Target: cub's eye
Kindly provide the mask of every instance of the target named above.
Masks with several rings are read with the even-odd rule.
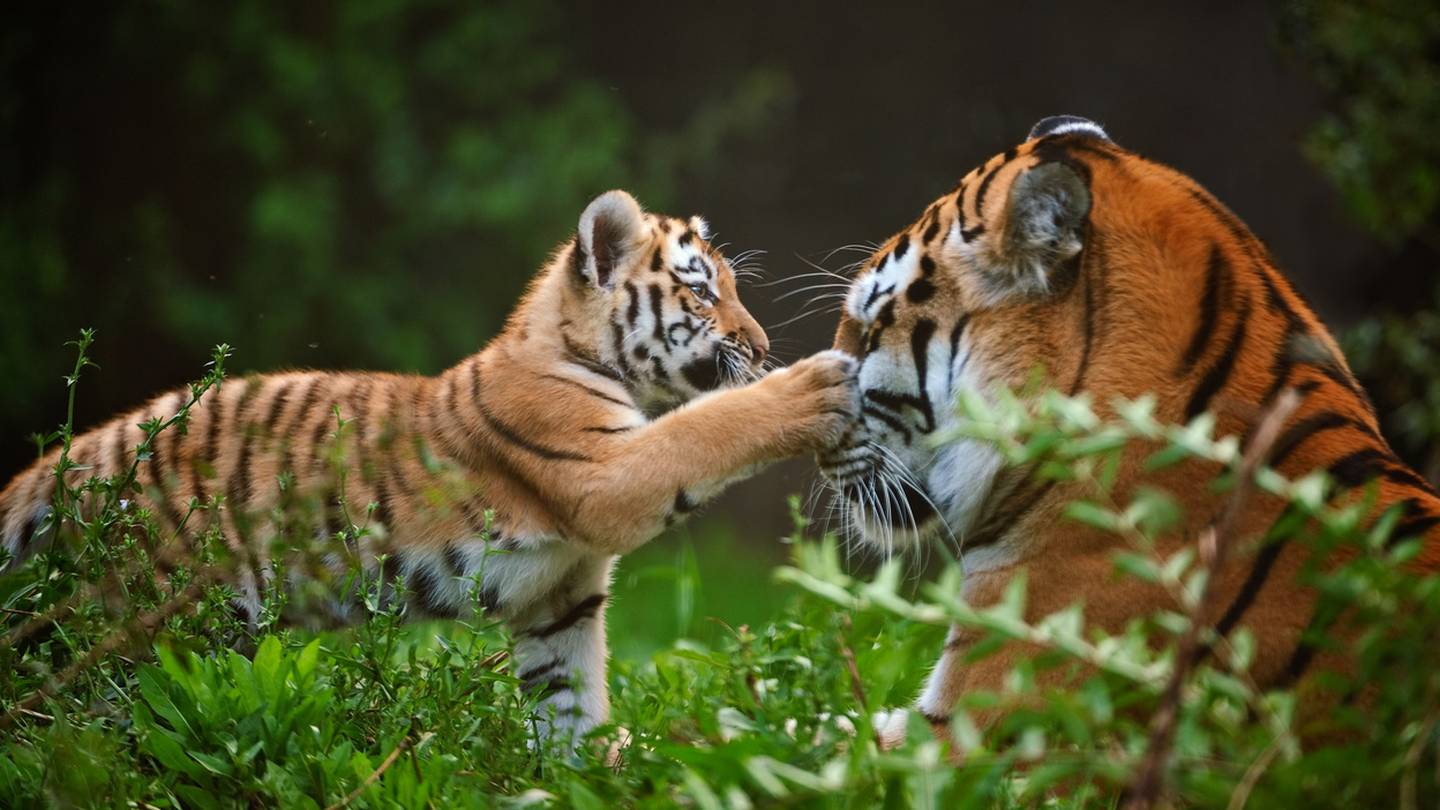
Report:
[[[714,297],[707,285],[699,283],[687,285],[692,294],[702,301],[707,302],[713,301]]]

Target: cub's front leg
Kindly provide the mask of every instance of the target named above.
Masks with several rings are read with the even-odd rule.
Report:
[[[572,749],[586,733],[607,720],[609,708],[604,613],[615,556],[592,555],[584,557],[554,592],[508,622],[515,637],[515,671],[523,690],[537,698],[535,717],[537,737]]]
[[[721,492],[728,485],[772,462],[834,446],[858,418],[857,362],[845,352],[830,350],[804,359],[747,386],[707,394],[626,435],[609,448],[603,465],[593,478],[577,486],[569,527],[573,535],[596,550],[622,555],[656,536],[670,523]]]

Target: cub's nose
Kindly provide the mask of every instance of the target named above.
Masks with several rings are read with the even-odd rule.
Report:
[[[767,357],[769,345],[768,338],[762,328],[753,321],[742,330],[742,335],[750,350],[750,358],[752,366],[759,367]]]
[[[763,363],[768,353],[768,341],[762,336],[758,342],[753,341],[750,343],[752,364],[757,366]]]

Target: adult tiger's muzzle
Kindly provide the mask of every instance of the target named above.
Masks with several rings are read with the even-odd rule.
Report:
[[[832,488],[842,496],[850,508],[856,510],[862,522],[874,522],[891,529],[911,530],[919,534],[928,522],[938,517],[932,498],[901,463],[881,445],[868,440],[847,442],[818,459],[821,473]]]

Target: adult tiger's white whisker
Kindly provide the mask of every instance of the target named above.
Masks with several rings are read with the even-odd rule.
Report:
[[[856,243],[854,244],[844,245],[834,248],[825,254],[824,260],[828,261],[836,255],[843,252],[858,252],[866,254],[866,259],[871,254],[875,253],[879,248],[879,244],[867,243]]]
[[[852,280],[824,268],[819,268],[819,272],[794,274],[777,278],[772,281],[754,286],[761,288],[768,288],[782,284],[796,282],[814,278],[821,278],[849,284]]]
[[[849,290],[851,285],[836,283],[820,283],[785,292],[771,300],[776,303],[802,294],[820,291],[831,291],[831,295],[839,293],[842,298]]]
[[[811,311],[803,311],[799,314],[777,324],[770,328],[777,330],[785,328],[809,317],[819,314],[823,314],[823,310],[813,310]]]
[[[946,520],[944,514],[930,497],[926,489],[915,477],[894,451],[882,444],[870,442],[868,446],[879,452],[885,461],[885,466],[902,479],[934,512],[937,521],[958,553],[961,547],[960,542]],[[917,534],[919,528],[917,524],[916,528]]]

